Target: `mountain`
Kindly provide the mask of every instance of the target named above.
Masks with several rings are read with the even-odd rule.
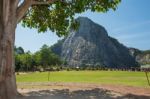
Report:
[[[52,52],[53,52],[59,56],[61,56],[62,47],[63,43],[65,40],[66,39],[61,39],[63,40],[58,40],[57,43],[56,43],[53,45],[51,47]]]
[[[67,65],[75,67],[78,66],[103,66],[113,68],[126,68],[136,66],[138,66],[138,64],[129,52],[128,48],[121,44],[115,39],[109,36],[108,35],[106,29],[102,26],[95,23],[89,19],[85,17],[80,17],[75,20],[80,24],[78,29],[76,30],[70,29],[70,33],[69,34],[62,43],[62,45],[56,47],[53,47],[53,50],[59,48],[61,49],[59,55],[69,64]]]
[[[142,51],[138,49],[133,48],[129,48],[129,50],[131,54],[136,60],[139,64],[144,65],[146,64],[150,64],[150,50]]]

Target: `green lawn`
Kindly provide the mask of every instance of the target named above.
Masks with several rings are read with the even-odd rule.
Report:
[[[49,81],[48,80],[48,72],[44,72],[40,73],[39,72],[23,74],[17,75],[17,82],[69,82],[91,83],[108,84],[114,84],[129,85],[133,86],[148,87],[148,86],[145,74],[144,72],[136,72],[118,71],[62,71],[58,72],[50,72],[50,76]],[[150,77],[150,74],[149,75]]]

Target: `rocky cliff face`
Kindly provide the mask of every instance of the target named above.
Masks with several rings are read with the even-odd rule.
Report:
[[[67,37],[62,46],[62,50],[61,55],[68,63],[68,65],[73,66],[78,66],[91,65],[91,66],[95,65],[111,67],[126,67],[137,66],[137,64],[133,57],[130,55],[128,49],[117,41],[116,39],[109,37],[106,30],[101,26],[93,22],[89,19],[87,18],[81,17],[76,20],[80,23],[80,26],[78,30],[77,31],[71,30],[70,35]]]
[[[144,51],[139,50],[134,48],[129,48],[129,50],[132,56],[135,57],[136,61],[140,64],[142,65],[149,64],[150,64],[150,50]]]
[[[76,20],[80,23],[78,30],[70,30],[70,33],[61,46],[61,57],[65,60],[66,60],[69,66],[104,66],[114,68],[125,68],[133,66],[138,66],[138,65],[134,58],[129,54],[129,50],[124,45],[120,44],[117,40],[113,38],[108,36],[107,32],[104,27],[101,26],[93,22],[89,19],[85,17],[80,17]]]

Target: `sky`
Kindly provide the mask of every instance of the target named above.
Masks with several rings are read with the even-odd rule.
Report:
[[[90,18],[90,19],[96,23],[100,24],[100,25],[104,26],[107,31],[109,36],[116,38],[121,43],[128,47],[132,47],[137,48],[141,50],[149,50],[150,48],[150,0],[122,0],[122,1],[118,6],[117,10],[115,11],[113,11],[111,10],[106,13],[102,13],[92,12],[88,11],[79,15],[77,15],[74,17],[82,16]],[[30,51],[33,53],[39,50],[43,44],[46,44],[50,46],[56,43],[60,38],[54,33],[50,31],[43,33],[38,33],[36,29],[31,29],[22,27],[19,23],[16,30],[16,35],[15,44],[17,47],[19,46],[23,47],[25,51],[31,50]]]

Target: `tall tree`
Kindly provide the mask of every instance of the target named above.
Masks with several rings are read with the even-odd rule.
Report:
[[[16,93],[17,93],[16,88],[16,84],[15,77],[13,51],[14,47],[15,35],[15,30],[18,23],[22,20],[24,26],[26,26],[32,28],[37,28],[39,32],[44,32],[48,30],[51,30],[57,33],[57,35],[61,36],[66,34],[66,31],[68,27],[73,21],[73,17],[75,13],[79,13],[83,12],[87,10],[102,12],[106,12],[110,8],[115,9],[120,0],[0,0],[0,99],[15,99]]]
[[[51,55],[52,53],[50,49],[47,45],[43,45],[40,51],[41,63],[41,65],[45,68],[47,67],[44,67],[50,65],[52,56]]]
[[[14,49],[16,55],[17,54],[24,54],[24,49],[22,47],[18,47],[17,49],[16,45]]]
[[[54,53],[52,52],[50,47],[44,44],[40,50],[40,62],[43,67],[43,68],[47,68],[47,66],[54,65],[52,66],[56,65],[60,65],[61,64],[61,60],[59,56],[58,56]]]

